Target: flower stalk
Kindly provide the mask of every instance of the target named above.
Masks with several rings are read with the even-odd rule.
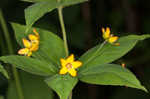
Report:
[[[64,44],[66,56],[66,58],[69,54],[68,47],[66,33],[65,26],[63,16],[63,12],[62,14],[63,7],[61,6],[59,7],[58,8],[58,14],[61,27],[63,35]],[[60,0],[57,1],[60,2]]]
[[[59,7],[58,8],[58,14],[61,27],[63,35],[64,45],[66,56],[66,58],[69,54],[68,46],[67,41],[66,33],[64,21],[63,16],[63,12],[62,14],[63,7],[61,6]],[[72,90],[68,98],[68,99],[72,99]],[[57,2],[60,2],[60,0],[57,0]]]
[[[9,54],[13,54],[14,52],[10,37],[10,34],[9,34],[7,26],[4,18],[3,15],[2,9],[0,9],[0,23],[2,27],[6,41],[8,48],[8,50]],[[19,75],[16,68],[13,66],[12,65],[12,70],[15,81],[17,92],[19,99],[24,99],[24,98],[21,86],[20,82]]]
[[[97,47],[97,50],[95,52],[84,64],[85,65],[93,59],[103,47],[107,42],[106,39],[99,47],[98,49]]]

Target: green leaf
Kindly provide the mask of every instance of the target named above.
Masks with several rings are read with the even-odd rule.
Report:
[[[49,87],[56,91],[57,94],[59,95],[60,99],[67,99],[72,90],[75,86],[77,84],[78,80],[76,77],[72,77],[69,75],[61,75],[57,74],[45,80],[46,84],[47,83]]]
[[[143,90],[147,92],[147,91],[140,83],[133,73],[126,69],[121,66],[114,64],[101,64],[103,65],[99,65],[95,66],[82,70],[82,72],[79,72],[79,79],[84,82],[92,84],[109,85],[113,85],[126,86],[139,89]]]
[[[124,55],[128,52],[135,46],[138,41],[143,40],[150,37],[150,35],[140,35],[142,36],[136,35],[128,35],[130,36],[120,37],[118,41],[120,44],[120,46],[116,46],[106,43],[108,44],[106,44],[98,51],[96,51],[100,48],[101,44],[100,44],[95,47],[91,49],[81,56],[80,60],[83,62],[83,66],[79,69],[81,70],[85,68],[89,68],[88,67],[102,64],[106,63],[110,63],[118,59]]]
[[[22,0],[20,1],[31,2],[40,2],[45,1],[43,2],[48,1],[53,1],[51,0]]]
[[[8,73],[7,72],[0,63],[0,71],[8,80],[9,78]]]
[[[49,62],[50,63],[47,63],[43,61],[42,61],[32,58],[26,56],[22,56],[13,55],[9,56],[4,56],[0,57],[0,60],[4,61],[6,63],[12,64],[14,66],[21,69],[34,74],[45,76],[51,75],[56,73],[55,67]]]
[[[55,9],[59,7],[60,6],[67,6],[83,2],[88,1],[86,0],[60,0],[59,4],[57,1],[58,0],[52,0],[54,1],[44,2],[38,2],[32,5],[25,9],[25,13],[26,25],[27,25],[26,30],[27,31],[30,29],[35,22],[47,13],[50,12]]]
[[[60,58],[65,57],[65,53],[63,52],[65,52],[64,47],[63,40],[53,33],[42,29],[36,28],[36,29],[40,36],[40,43],[39,48],[37,52],[33,52],[33,56],[34,56],[39,59],[42,60],[47,61],[47,62],[51,61],[56,64],[60,64],[59,63]],[[14,29],[16,38],[18,43],[23,47],[22,38],[26,38],[29,36],[27,35],[33,33],[32,29],[34,28],[30,29],[28,33],[25,33],[25,27],[24,25],[16,24],[17,23],[12,23],[13,29]]]
[[[21,82],[21,86],[23,91],[24,99],[54,99],[53,96],[52,90],[48,87],[46,83],[44,82],[42,77],[29,74],[30,73],[26,73],[22,71],[18,74],[21,74],[19,75]],[[7,99],[19,99],[18,96],[16,88],[16,86],[15,82],[11,82],[10,84],[9,82],[9,85],[7,93]]]

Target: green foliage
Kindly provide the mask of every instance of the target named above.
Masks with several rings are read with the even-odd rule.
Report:
[[[8,73],[7,72],[0,63],[0,71],[8,80],[9,78]]]
[[[133,73],[128,70],[127,69],[115,64],[101,64],[103,65],[92,66],[81,71],[80,74],[80,75],[79,79],[84,82],[93,84],[108,85],[113,85],[126,86],[139,89],[143,90],[147,92],[147,90],[142,86],[138,80],[134,75]]]
[[[47,13],[50,12],[55,9],[61,6],[67,6],[80,3],[88,0],[60,0],[60,2],[56,1],[58,0],[53,0],[48,2],[44,1],[46,2],[42,1],[44,2],[38,2],[32,5],[25,9],[25,16],[27,27],[26,26],[26,31],[28,31],[32,26],[35,22]]]
[[[143,40],[149,37],[150,37],[149,35],[131,35],[119,38],[118,43],[120,43],[120,46],[117,46],[106,43],[100,44],[95,47],[91,49],[81,56],[80,61],[83,62],[83,67],[79,68],[78,77],[72,77],[69,75],[61,75],[57,74],[60,68],[60,58],[65,58],[64,47],[63,41],[56,35],[55,34],[45,30],[38,28],[35,29],[39,32],[40,38],[40,43],[39,48],[37,52],[33,52],[33,57],[19,56],[15,55],[9,56],[4,56],[0,57],[0,60],[4,61],[4,62],[12,64],[17,67],[23,70],[27,71],[31,73],[40,75],[49,76],[45,81],[48,85],[50,87],[59,95],[60,99],[67,99],[71,91],[74,87],[78,81],[78,79],[84,82],[93,84],[108,85],[113,85],[126,86],[139,89],[146,91],[147,91],[140,83],[136,77],[128,70],[119,66],[114,65],[116,64],[108,64],[106,63],[110,63],[115,60],[116,60],[124,55],[128,52],[135,46],[138,41]],[[13,23],[12,25],[15,31],[16,38],[18,43],[23,47],[22,40],[22,38],[27,38],[29,34],[34,33],[32,32],[33,28],[32,28],[26,33],[25,34],[26,27],[23,25],[21,25]]]
[[[46,85],[47,84],[43,82],[43,78],[42,78],[39,76],[32,75],[24,72],[22,70],[20,74],[22,88],[24,93],[24,98],[27,99],[53,99],[53,95],[52,90]],[[15,87],[15,82],[13,82],[9,85],[7,95],[7,99],[19,99],[17,95],[17,91]]]
[[[35,28],[40,36],[40,40],[39,49],[35,52],[33,52],[32,57],[14,55],[8,56],[4,56],[0,57],[0,60],[6,63],[12,64],[14,66],[25,71],[38,75],[45,76],[47,77],[45,81],[49,87],[53,89],[58,95],[62,99],[67,99],[69,95],[79,80],[87,83],[101,85],[111,85],[126,86],[143,90],[147,92],[144,86],[143,87],[137,78],[136,78],[134,74],[127,69],[115,64],[108,64],[118,59],[124,55],[132,49],[136,45],[138,41],[143,40],[150,37],[150,35],[131,35],[123,37],[120,37],[117,43],[121,44],[118,46],[105,42],[96,46],[88,51],[78,59],[83,63],[82,67],[78,69],[78,73],[77,77],[72,77],[68,74],[64,75],[59,75],[60,65],[60,59],[65,58],[65,52],[64,43],[62,39],[53,33],[39,28]],[[60,7],[64,7],[83,2],[88,0],[44,0],[46,1],[40,0],[22,0],[29,2],[35,2],[34,4],[25,9],[26,26],[14,23],[12,23],[13,28],[15,32],[16,39],[19,45],[23,48],[24,46],[21,39],[25,38],[28,39],[28,35],[32,33],[33,35],[33,30],[32,25],[43,16],[47,13],[55,9]],[[45,85],[41,85],[41,82],[37,79],[34,80],[34,77],[30,79],[33,76],[23,75],[22,81],[24,82],[29,81],[29,83],[23,83],[23,90],[25,94],[25,98],[30,99],[48,99],[53,98],[47,95],[48,89],[45,90]],[[15,85],[13,82],[9,87],[8,95],[8,99],[12,98],[13,95],[15,95],[14,99],[18,99],[16,94]],[[42,87],[39,92],[34,85],[35,83],[39,86],[43,86]],[[5,76],[7,72],[3,69],[1,65],[0,65],[2,72]],[[32,96],[30,96],[28,90],[32,90]],[[37,96],[33,94],[40,94]],[[69,64],[70,67],[73,64]],[[40,81],[43,80],[45,79],[40,79]]]
[[[55,1],[53,0],[22,0],[20,1],[31,2],[36,2],[49,1]]]
[[[42,29],[36,28],[37,32],[39,32],[40,38],[40,45],[39,45],[40,47],[37,52],[33,53],[33,56],[39,59],[49,62],[50,60],[55,64],[59,64],[60,57],[61,58],[65,56],[64,49],[64,45],[62,39],[58,37],[58,36],[53,33]],[[26,27],[23,25],[18,24],[14,23],[12,23],[13,29],[14,29],[16,38],[18,43],[23,47],[22,38],[27,38],[28,34],[34,33],[33,32],[33,28],[31,29],[26,33],[25,32]]]
[[[110,63],[115,60],[116,60],[124,55],[128,52],[135,46],[138,41],[143,40],[150,37],[150,35],[130,35],[128,36],[122,37],[121,36],[117,42],[121,43],[120,44],[119,46],[112,45],[108,43],[103,46],[99,51],[99,49],[101,46],[101,44],[100,44],[95,47],[91,49],[81,56],[80,60],[82,61],[84,66],[82,66],[80,70],[81,70],[85,68],[89,68],[88,67],[102,64],[106,63]],[[97,51],[99,52],[96,52]]]
[[[60,98],[61,99],[67,99],[67,98],[71,92],[73,88],[74,88],[78,81],[79,80],[75,77],[71,77],[70,75],[64,75],[64,76],[56,74],[57,75],[55,75],[51,77],[46,79],[45,81],[49,86],[51,88],[56,91]]]
[[[0,57],[0,60],[5,63],[9,63],[18,68],[33,74],[43,76],[47,78],[30,75],[25,73],[21,73],[21,81],[25,98],[26,99],[53,99],[52,92],[48,87],[52,88],[58,95],[62,99],[68,99],[69,95],[79,80],[86,83],[100,85],[104,85],[125,86],[140,89],[147,92],[147,90],[139,81],[133,73],[128,70],[128,69],[116,64],[109,64],[112,62],[120,58],[130,51],[136,45],[138,41],[143,40],[150,37],[150,35],[131,35],[122,37],[121,36],[117,42],[121,45],[117,46],[108,43],[110,42],[105,42],[96,46],[88,51],[78,59],[83,63],[82,67],[77,69],[77,77],[73,77],[69,74],[61,75],[59,73],[60,68],[61,70],[61,65],[67,71],[71,72],[70,69],[74,69],[74,65],[81,64],[80,62],[73,63],[71,57],[70,60],[72,61],[65,61],[60,64],[60,58],[66,58],[64,44],[63,42],[68,40],[64,37],[64,41],[52,32],[39,28],[35,28],[39,34],[40,40],[38,37],[39,42],[40,42],[38,51],[34,51],[31,57],[15,55],[5,56]],[[55,9],[59,8],[59,15],[60,21],[62,28],[63,36],[66,35],[64,31],[65,31],[62,12],[61,12],[64,7],[84,2],[89,0],[21,0],[23,1],[30,2],[34,3],[32,5],[25,9],[25,16],[26,26],[14,23],[11,24],[14,30],[16,39],[21,48],[25,48],[21,39],[25,38],[29,40],[28,35],[33,33],[33,26],[35,22],[41,18],[46,14],[54,10]],[[14,73],[16,82],[12,82],[9,86],[7,95],[7,99],[19,99],[15,88],[20,86],[16,86],[19,82],[16,70]],[[0,71],[4,76],[9,77],[6,71],[0,63]],[[87,19],[91,16],[86,16],[90,13],[84,13],[85,15],[83,15],[88,24],[91,21]],[[110,33],[109,38],[104,39],[109,39],[113,37]],[[78,31],[79,30],[81,33],[81,29],[75,29]],[[77,26],[81,27],[82,23]],[[80,35],[76,33],[77,37]],[[79,39],[78,43],[81,43]],[[73,39],[75,37],[72,35]],[[77,43],[77,41],[76,41],[73,43]],[[70,16],[66,15],[70,18]],[[65,42],[66,46],[67,46],[66,42]],[[74,16],[74,14],[71,15]],[[86,6],[88,9],[87,5]],[[73,23],[74,24],[77,22]],[[4,31],[5,33],[5,28]]]
[[[0,57],[0,60],[5,61],[3,62],[12,64],[18,68],[22,69],[23,70],[27,71],[34,74],[46,76],[50,75],[55,74],[56,71],[55,71],[54,67],[55,66],[50,63],[51,62],[47,63],[43,61],[38,60],[33,58],[30,58],[26,56],[22,56],[13,55],[9,56],[4,56]]]

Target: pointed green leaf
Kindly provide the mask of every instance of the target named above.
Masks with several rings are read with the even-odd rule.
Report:
[[[28,73],[21,71],[19,74],[21,85],[24,97],[24,99],[54,99],[53,96],[52,90],[51,90],[43,80],[43,77],[32,75]],[[16,86],[15,82],[11,81],[13,82],[9,83],[7,94],[7,98],[4,99],[21,99],[18,96],[16,88]]]
[[[69,75],[57,75],[59,74],[55,75],[45,80],[45,81],[48,85],[48,86],[54,90],[59,95],[60,99],[68,99],[68,97],[72,90],[75,86],[77,84],[78,80],[76,77],[72,77]]]
[[[40,2],[45,1],[43,2],[48,1],[54,1],[52,0],[22,0],[20,1],[31,2]]]
[[[35,22],[47,13],[50,12],[55,9],[59,7],[60,6],[67,6],[83,2],[88,1],[86,0],[60,0],[59,4],[57,1],[58,0],[52,0],[54,1],[44,2],[38,2],[32,5],[25,9],[25,16],[27,28],[26,32],[27,31],[32,27],[32,26]]]
[[[111,85],[126,86],[139,89],[143,90],[147,92],[147,91],[140,83],[133,73],[126,69],[121,66],[114,64],[103,64],[101,65],[93,66],[83,70],[80,72],[79,73],[79,79],[84,82],[92,84],[105,85]]]
[[[0,63],[0,71],[8,80],[9,78],[8,73],[7,72]]]
[[[56,2],[58,0],[22,0],[20,1],[33,2],[48,2],[46,1],[52,2]],[[80,3],[81,2],[88,1],[86,0],[75,0],[77,1],[73,0],[60,0],[63,2],[72,2],[72,4]]]
[[[150,35],[128,35],[130,36],[120,37],[118,41],[120,44],[120,46],[116,46],[109,44],[108,43],[103,46],[99,51],[98,49],[100,48],[101,44],[91,49],[81,56],[80,60],[83,62],[83,65],[80,70],[84,69],[82,68],[87,68],[91,66],[98,65],[106,63],[111,63],[111,62],[116,60],[124,55],[128,52],[135,46],[138,41],[143,40],[150,37]]]
[[[40,36],[40,43],[38,51],[34,52],[33,51],[33,56],[35,56],[35,57],[40,59],[41,60],[47,61],[47,62],[51,61],[56,64],[60,64],[59,63],[60,58],[64,57],[65,55],[64,45],[62,39],[58,37],[58,36],[53,33],[42,29],[36,28],[36,29]],[[25,32],[25,27],[24,25],[16,24],[17,23],[12,23],[13,29],[14,29],[16,38],[18,43],[23,47],[22,40],[22,38],[28,38],[28,34],[32,34],[31,33],[33,34],[33,28],[28,31],[30,32],[26,33]]]
[[[34,74],[45,76],[51,75],[56,73],[56,71],[55,66],[50,63],[51,62],[47,63],[45,61],[41,61],[36,59],[25,56],[22,56],[12,55],[10,56],[4,56],[0,57],[0,60],[4,61],[6,63],[12,64],[14,66],[21,69]]]

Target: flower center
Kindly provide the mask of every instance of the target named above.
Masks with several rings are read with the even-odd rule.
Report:
[[[66,66],[67,69],[69,70],[73,68],[73,67],[71,63],[67,63]]]

